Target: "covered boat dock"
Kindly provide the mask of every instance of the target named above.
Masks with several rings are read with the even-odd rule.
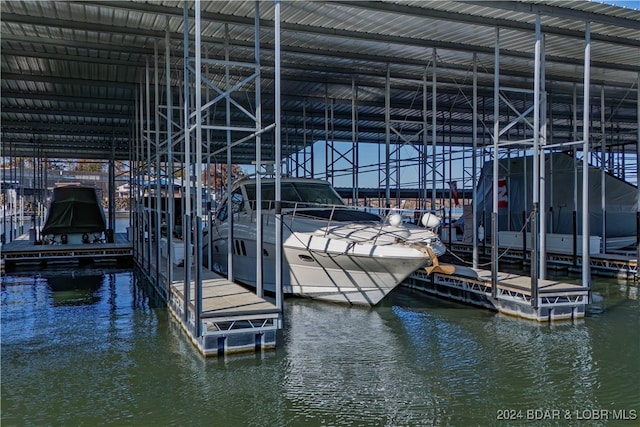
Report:
[[[131,231],[128,236],[134,260],[168,302],[190,338],[207,355],[230,350],[205,334],[224,327],[209,319],[215,303],[230,298],[220,279],[202,271],[203,225],[211,220],[213,205],[229,188],[239,169],[257,173],[275,165],[274,174],[326,179],[345,192],[349,202],[383,209],[405,207],[436,212],[452,223],[458,209],[470,211],[467,265],[479,271],[481,253],[490,255],[490,269],[478,273],[494,300],[502,288],[500,232],[523,233],[525,244],[520,257],[532,266],[526,282],[544,296],[548,271],[556,254],[547,248],[555,214],[571,219],[572,265],[580,270],[580,295],[586,305],[594,262],[625,263],[637,275],[637,248],[640,243],[640,212],[638,178],[640,151],[640,10],[586,1],[542,2],[280,1],[44,2],[2,1],[2,180],[34,189],[31,195],[3,186],[3,225],[11,224],[10,241],[21,234],[12,231],[28,205],[41,218],[58,159],[98,161],[104,165],[108,228],[115,229],[117,184],[128,184]],[[239,348],[275,346],[274,328],[279,328],[284,300],[280,293],[271,301],[258,292],[260,314],[236,309],[249,329]],[[560,200],[553,197],[566,182],[552,182],[547,159],[567,157],[572,190]],[[592,253],[586,236],[597,237],[633,239],[627,253]],[[628,188],[629,204],[609,206],[607,196],[614,180]],[[164,191],[160,183],[165,178],[180,180],[182,192]],[[519,164],[525,183],[516,193],[517,170],[507,164]],[[264,333],[253,329],[255,316],[262,318]],[[522,295],[534,310],[542,301]],[[182,247],[183,266],[175,261],[174,252]],[[624,222],[624,237],[610,234]],[[205,289],[221,289],[205,302]],[[154,181],[155,189],[143,185]]]

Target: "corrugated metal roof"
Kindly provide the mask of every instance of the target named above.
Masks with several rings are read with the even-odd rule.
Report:
[[[615,125],[626,142],[637,140],[637,81],[640,70],[640,11],[586,1],[414,1],[288,1],[282,3],[282,97],[286,143],[284,153],[296,151],[306,140],[324,138],[327,100],[333,100],[333,138],[351,141],[353,83],[357,84],[358,138],[362,141],[385,141],[385,77],[389,69],[393,120],[419,120],[422,116],[422,84],[426,72],[429,95],[434,49],[437,55],[438,120],[452,127],[438,127],[438,139],[462,144],[471,142],[471,110],[469,103],[474,53],[478,59],[478,81],[484,114],[492,115],[495,31],[500,28],[501,86],[532,90],[535,18],[539,13],[545,41],[547,89],[554,100],[551,104],[555,138],[570,137],[574,85],[582,84],[586,20],[591,22],[591,75],[593,86],[604,87],[605,105],[610,127]],[[183,1],[10,1],[1,2],[2,48],[2,155],[33,153],[35,145],[42,156],[108,158],[113,142],[118,157],[126,159],[135,125],[136,97],[140,95],[147,63],[153,69],[155,45],[163,56],[166,30],[170,35],[172,84],[178,87],[182,79]],[[220,60],[225,56],[225,40],[229,40],[231,61],[251,62],[254,54],[254,1],[202,1],[203,56]],[[274,2],[260,1],[262,84],[265,122],[273,121]],[[224,68],[210,65],[207,76],[219,86],[224,86]],[[236,162],[250,162],[253,151],[249,144],[238,148]],[[233,81],[246,77],[247,70],[233,66]],[[527,96],[519,95],[513,104],[526,109]],[[599,121],[600,102],[594,102],[593,118]],[[420,126],[407,122],[403,128],[415,133]],[[234,113],[234,120],[242,123],[242,114]],[[193,19],[188,22],[193,35]]]

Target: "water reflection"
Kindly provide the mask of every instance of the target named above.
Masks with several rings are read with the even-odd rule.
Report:
[[[143,291],[137,287],[131,271],[112,269],[88,269],[71,271],[55,270],[26,272],[3,277],[1,322],[2,326],[2,425],[95,425],[107,422],[122,425],[135,411],[135,402],[139,397],[137,381],[145,377],[138,369],[140,359],[154,354],[155,348],[147,338],[157,334],[158,324],[157,315],[150,309]]]
[[[441,391],[441,384],[423,379],[424,371],[416,357],[417,352],[408,350],[397,330],[397,324],[390,307],[382,307],[371,310],[306,301],[296,301],[287,311],[287,323],[285,331],[286,372],[282,387],[284,395],[291,406],[294,422],[315,425],[436,425],[447,424],[446,415],[442,404],[446,397]]]
[[[376,425],[510,425],[496,419],[498,410],[598,410],[602,409],[639,410],[640,358],[640,306],[636,286],[600,281],[593,290],[603,297],[601,314],[587,316],[583,322],[538,324],[428,297],[411,290],[397,289],[379,307],[365,309],[292,298],[285,302],[285,328],[279,332],[276,351],[202,359],[160,301],[137,272],[105,270],[91,273],[102,278],[95,294],[99,301],[86,305],[55,305],[49,279],[40,274],[3,276],[1,296],[2,425]],[[534,425],[558,425],[558,421],[542,422]]]
[[[104,274],[92,271],[86,272],[71,271],[63,274],[57,273],[42,273],[41,277],[45,279],[50,290],[52,291],[53,305],[58,306],[71,305],[69,306],[97,304],[100,300],[100,295],[99,291],[103,284]]]

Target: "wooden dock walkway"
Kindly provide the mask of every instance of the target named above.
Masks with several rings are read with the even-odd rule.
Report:
[[[94,261],[109,261],[125,259],[130,260],[133,255],[133,245],[127,240],[126,234],[116,233],[114,243],[59,244],[45,245],[32,243],[27,233],[10,242],[3,244],[0,248],[0,259],[4,260],[5,267],[8,271],[20,264],[47,263],[71,263],[90,259]]]
[[[624,279],[637,279],[638,275],[638,261],[636,256],[615,254],[591,254],[589,258],[590,264],[590,268],[593,274],[608,277],[614,277]],[[547,252],[547,265],[551,268],[566,268],[570,270],[580,271],[582,264],[582,257],[577,255],[575,261],[572,254]],[[530,251],[523,252],[522,248],[504,248],[500,248],[501,259],[506,261],[530,263]],[[458,241],[451,243],[451,251],[456,254],[461,255],[467,255],[473,253],[473,245],[469,243],[465,243]],[[480,256],[486,257],[490,257],[491,253],[491,246],[478,246]],[[446,246],[449,243],[444,242]]]
[[[530,277],[509,273],[499,272],[497,280],[497,297],[492,299],[492,284],[491,271],[455,265],[455,271],[451,274],[433,272],[429,275],[422,272],[416,272],[407,279],[406,285],[410,287],[430,294],[465,303],[486,308],[510,315],[541,322],[560,320],[574,320],[584,317],[589,295],[589,289],[578,284],[567,283],[550,280],[538,280],[538,295],[535,301],[532,295]]]
[[[145,264],[140,266],[150,280],[156,287],[165,300],[172,315],[180,325],[199,352],[205,356],[220,356],[227,354],[275,348],[277,331],[282,326],[282,311],[271,299],[259,297],[255,292],[231,281],[203,267],[202,277],[200,313],[197,312],[196,287],[193,271],[191,271],[189,286],[185,288],[185,268],[181,266],[171,265],[172,276],[170,280],[168,261],[166,257],[162,257],[156,283],[155,277],[147,272]],[[151,272],[156,270],[155,257],[151,258]],[[188,304],[185,304],[185,290],[188,295]]]

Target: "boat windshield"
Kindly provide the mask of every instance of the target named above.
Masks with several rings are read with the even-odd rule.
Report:
[[[309,207],[321,205],[328,205],[345,206],[345,203],[328,183],[316,182],[281,182],[281,199],[283,203],[283,207],[305,207],[306,204]],[[268,209],[271,201],[275,200],[275,182],[267,182],[262,184],[262,188],[263,208]],[[247,183],[245,188],[248,199],[252,202],[256,200],[256,187],[255,183]]]

